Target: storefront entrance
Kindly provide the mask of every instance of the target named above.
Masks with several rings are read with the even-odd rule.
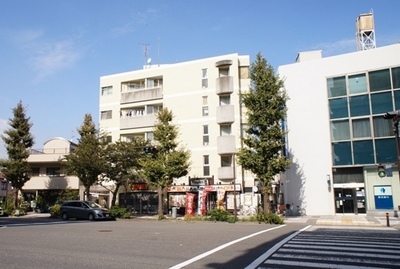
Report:
[[[365,192],[364,188],[335,188],[335,204],[336,214],[366,214],[365,203]]]

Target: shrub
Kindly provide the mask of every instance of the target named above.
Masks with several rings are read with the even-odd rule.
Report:
[[[269,213],[265,214],[263,213],[259,213],[257,216],[257,221],[262,222],[269,224],[284,224],[284,219],[280,216],[274,213]]]
[[[124,207],[114,206],[112,206],[109,210],[112,217],[115,218],[121,218],[126,219],[130,218],[130,214],[131,215],[128,209]]]
[[[51,206],[50,213],[52,218],[59,218],[60,216],[61,205],[58,204],[54,205],[52,208]]]
[[[236,217],[232,215],[228,212],[224,210],[220,209],[215,209],[213,210],[209,210],[207,213],[208,219],[211,221],[220,221],[225,222],[234,223],[237,221],[237,217]]]

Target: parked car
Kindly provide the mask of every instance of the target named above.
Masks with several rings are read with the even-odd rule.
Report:
[[[94,202],[86,201],[74,200],[69,201],[65,201],[61,206],[60,211],[60,215],[63,220],[68,220],[69,218],[82,219],[94,220],[107,219],[113,219],[109,211],[105,208],[103,208],[98,204]]]

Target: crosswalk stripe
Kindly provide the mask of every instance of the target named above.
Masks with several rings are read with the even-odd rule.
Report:
[[[315,230],[312,231],[304,230],[282,243],[279,248],[272,253],[257,267],[258,269],[269,268],[293,267],[294,268],[347,268],[351,269],[372,268],[395,268],[400,262],[400,256],[398,255],[400,248],[400,239],[397,234],[377,233],[371,235],[367,233],[357,233],[353,236],[351,232],[341,234],[337,231],[332,232],[324,230],[319,231]]]

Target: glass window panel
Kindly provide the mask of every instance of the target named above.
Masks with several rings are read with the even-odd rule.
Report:
[[[221,156],[221,167],[231,167],[232,165],[232,156],[230,155],[228,156]]]
[[[353,142],[354,160],[354,164],[371,164],[375,163],[374,159],[374,155],[373,144],[372,140],[366,140],[364,141],[355,141]]]
[[[393,88],[395,89],[400,88],[400,67],[396,67],[398,68],[392,68],[392,72]]]
[[[396,143],[394,138],[389,138],[391,139],[383,139],[375,140],[376,155],[377,163],[383,163],[396,162],[397,158],[396,155],[397,157]]]
[[[399,91],[394,91],[395,106],[395,110],[399,110],[400,108],[400,91],[398,90]]]
[[[391,89],[390,73],[388,68],[383,70],[381,70],[369,72],[369,80],[370,90],[371,92],[385,90]]]
[[[208,125],[203,125],[203,134],[208,134]]]
[[[210,167],[208,166],[204,166],[203,169],[203,176],[210,176]]]
[[[367,92],[366,74],[359,74],[357,75],[349,76],[349,90],[350,94],[360,93]]]
[[[327,80],[328,96],[331,97],[335,97],[342,96],[346,95],[346,83],[344,75],[343,77],[329,78]]]
[[[351,165],[352,163],[351,144],[350,142],[342,142],[338,143],[332,143],[333,161],[333,165]]]
[[[220,128],[220,135],[223,136],[230,135],[231,133],[231,125],[221,125]]]
[[[354,96],[350,97],[350,112],[351,116],[361,116],[368,115],[370,114],[370,110],[369,101],[368,95],[362,95],[360,96]]]
[[[204,165],[209,165],[209,155],[203,155]]]
[[[331,140],[334,141],[345,140],[349,140],[350,138],[350,131],[349,122],[348,120],[344,120],[342,121],[332,121],[331,124]]]
[[[347,98],[348,97],[343,97],[345,98],[341,98],[333,99],[329,100],[330,113],[330,117],[331,119],[348,117]]]
[[[209,144],[209,136],[208,135],[204,135],[203,138],[203,144],[204,146],[208,146]]]
[[[371,132],[370,119],[368,118],[364,119],[357,119],[352,121],[353,138],[358,138],[371,137]]]
[[[394,136],[393,128],[393,124],[392,120],[389,120],[385,119],[381,116],[377,116],[373,118],[374,130],[374,136],[377,137],[381,137]]]
[[[392,99],[392,97],[391,92],[387,92],[383,93],[371,94],[371,98],[372,110],[373,114],[376,114],[385,113],[393,110]]]

